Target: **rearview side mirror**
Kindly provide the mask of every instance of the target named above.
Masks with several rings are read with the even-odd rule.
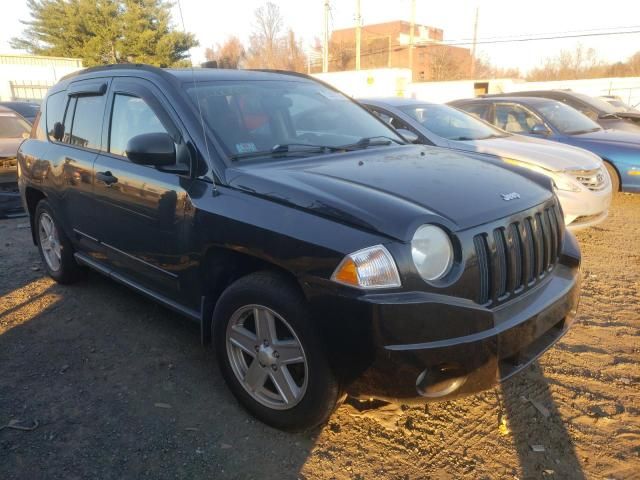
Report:
[[[550,131],[545,125],[541,124],[536,124],[531,128],[530,132],[531,134],[540,135],[547,135],[551,132]]]
[[[62,141],[62,140],[64,136],[64,125],[60,122],[55,122],[53,128],[53,138],[58,141]]]
[[[142,165],[147,165],[159,167],[174,165],[176,162],[176,153],[174,141],[167,133],[147,133],[132,137],[128,142],[126,148],[126,155],[131,162]]]
[[[419,139],[419,136],[414,132],[410,130],[402,128],[399,128],[395,130],[409,143],[417,143]]]

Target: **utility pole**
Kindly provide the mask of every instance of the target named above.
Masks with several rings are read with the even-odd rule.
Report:
[[[473,31],[473,40],[471,56],[471,78],[475,80],[476,60],[476,55],[477,35],[478,21],[479,11],[479,7],[476,7]]]
[[[326,73],[328,70],[329,44],[329,15],[330,5],[329,0],[324,0],[324,20],[323,43],[323,47],[322,51],[323,57],[323,62],[322,71]]]
[[[411,71],[411,78],[413,82],[413,56],[414,42],[415,26],[416,4],[416,0],[411,0],[411,9],[410,28],[409,51],[409,68]],[[391,52],[388,53],[391,55]]]
[[[356,18],[355,16],[356,23],[356,47],[355,68],[356,70],[360,70],[361,50],[361,17],[360,0],[356,0]]]

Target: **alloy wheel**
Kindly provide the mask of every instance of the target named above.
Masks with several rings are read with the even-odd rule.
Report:
[[[280,410],[290,409],[301,401],[306,391],[308,379],[308,365],[303,347],[293,329],[282,316],[267,307],[259,305],[247,305],[237,310],[229,320],[226,331],[226,346],[228,358],[232,369],[239,382],[254,400],[267,407]]]
[[[43,256],[47,264],[51,270],[56,271],[60,270],[61,264],[62,248],[58,234],[57,228],[52,218],[47,212],[43,212],[39,218],[38,227],[38,231],[40,246],[42,250]]]

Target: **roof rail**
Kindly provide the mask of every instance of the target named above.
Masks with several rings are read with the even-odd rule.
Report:
[[[97,72],[106,71],[117,70],[136,69],[143,70],[155,73],[165,73],[162,68],[140,63],[120,63],[118,64],[111,64],[91,67],[73,72],[64,76],[59,80],[67,80],[80,75]]]

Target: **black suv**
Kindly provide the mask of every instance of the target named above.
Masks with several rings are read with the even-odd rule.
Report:
[[[308,428],[326,420],[343,393],[386,399],[446,399],[488,388],[523,368],[561,337],[573,322],[578,299],[580,254],[574,237],[564,229],[562,212],[548,179],[531,172],[437,148],[407,144],[389,127],[338,91],[303,75],[268,72],[201,69],[180,71],[132,65],[91,69],[66,77],[50,91],[31,137],[19,150],[19,187],[30,218],[33,235],[49,274],[62,284],[77,280],[86,265],[200,323],[203,343],[213,340],[224,378],[240,402],[259,419],[282,429]]]

